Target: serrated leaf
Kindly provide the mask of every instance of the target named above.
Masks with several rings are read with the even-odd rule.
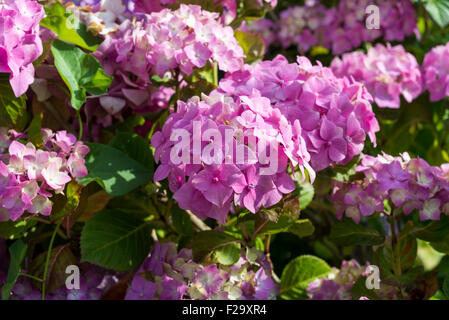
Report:
[[[18,278],[21,271],[21,265],[25,257],[28,246],[20,240],[16,240],[9,248],[10,258],[10,263],[6,281],[1,291],[2,295],[2,300],[9,300],[11,291],[13,288]]]
[[[112,81],[112,77],[105,74],[103,68],[97,59],[81,50],[75,46],[66,43],[60,40],[55,40],[51,50],[53,54],[56,68],[70,91],[71,95],[71,104],[74,109],[79,110],[86,100],[86,92],[95,95],[107,94],[108,88]]]
[[[355,223],[349,219],[344,219],[344,220],[337,222],[332,228],[329,238],[330,239],[339,245],[343,246],[358,245],[379,245],[383,243],[385,239],[377,230],[365,227]]]
[[[119,271],[124,271],[131,270],[139,266],[148,254],[150,250],[151,238],[151,226],[148,221],[137,219],[123,212],[106,210],[96,214],[88,221],[83,229],[81,237],[81,248],[82,262],[86,261],[98,265],[102,267]]]
[[[282,272],[281,280],[280,297],[287,300],[292,300],[303,299],[307,297],[306,290],[309,284],[315,279],[326,276],[331,270],[330,266],[323,260],[317,257],[308,255],[304,255],[296,258],[289,262]]]
[[[148,182],[152,176],[152,171],[135,160],[131,158],[121,151],[110,146],[96,143],[87,143],[90,149],[89,153],[86,157],[86,165],[88,172],[87,176],[78,180],[79,183],[86,185],[93,181],[97,181],[105,190],[109,194],[113,196],[120,196],[125,194]]]
[[[91,51],[95,51],[101,43],[102,39],[93,35],[92,33],[88,31],[85,25],[78,19],[74,13],[66,10],[60,3],[56,2],[52,7],[45,7],[46,17],[39,23],[43,26],[51,30],[58,35],[59,39],[69,42]]]

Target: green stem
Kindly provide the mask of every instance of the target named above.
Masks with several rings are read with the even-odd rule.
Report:
[[[29,218],[31,220],[33,220],[47,224],[51,224],[51,222],[43,218],[37,217],[38,216],[34,216]]]
[[[43,282],[43,279],[37,277],[29,274],[23,273],[19,273],[19,276],[22,276],[27,277],[40,282]]]
[[[254,241],[259,232],[262,230],[269,221],[270,220],[265,220],[257,226],[254,231],[252,235],[250,240],[251,242]]]
[[[401,262],[400,249],[400,234],[396,233],[396,220],[394,216],[391,216],[390,226],[392,235],[392,245],[394,257],[393,261],[394,265],[394,271],[397,276],[401,276],[402,274]],[[403,296],[402,287],[399,287],[398,294],[398,298],[402,300]]]
[[[76,112],[76,115],[78,119],[79,124],[79,128],[78,141],[81,141],[83,136],[83,124],[80,112],[78,109]]]
[[[213,75],[215,87],[216,86],[218,87],[219,82],[218,75],[218,63],[216,60],[214,63],[213,70]]]
[[[42,300],[45,300],[46,288],[47,276],[51,255],[53,246],[56,235],[63,221],[62,219],[56,226],[51,238],[49,246],[47,253],[44,270],[43,280],[42,289]]]

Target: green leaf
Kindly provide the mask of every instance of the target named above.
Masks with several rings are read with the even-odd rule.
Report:
[[[90,149],[89,153],[86,157],[86,166],[88,170],[88,175],[82,179],[78,179],[79,183],[86,185],[92,181],[96,181],[105,189],[107,193],[113,196],[120,196],[125,194],[148,182],[152,176],[152,171],[135,160],[131,158],[121,151],[110,146],[96,143],[87,143]]]
[[[52,249],[47,276],[47,285],[46,283],[47,292],[51,292],[58,289],[64,285],[67,278],[66,269],[69,265],[78,265],[78,259],[74,255],[68,246],[59,246]],[[48,251],[45,251],[35,258],[32,263],[29,270],[30,274],[43,280],[44,271],[45,267],[45,263]],[[36,281],[36,285],[40,285],[42,283]]]
[[[271,221],[267,222],[263,228],[257,233],[260,235],[271,235],[283,232],[287,232],[296,220],[289,216],[285,214],[281,214],[277,220],[278,221]],[[276,219],[275,213],[277,213],[273,210],[267,210],[263,212],[268,215],[272,214],[274,220],[275,219]]]
[[[27,219],[28,220],[15,221],[15,222],[10,220],[5,222],[0,222],[0,238],[7,239],[11,240],[21,238],[27,236],[29,231],[33,231],[33,227],[37,224],[37,220]]]
[[[442,28],[446,27],[449,23],[449,2],[446,0],[427,0],[424,4],[424,6],[427,11],[434,21]]]
[[[305,183],[300,185],[300,194],[299,198],[300,206],[300,210],[304,210],[310,204],[313,199],[314,195],[314,189],[313,185],[309,183]]]
[[[176,208],[172,208],[171,210],[171,214],[173,226],[177,232],[181,235],[190,236],[192,236],[195,232],[193,225],[187,213],[183,210],[181,210],[177,205]]]
[[[194,260],[198,262],[200,261],[210,253],[215,250],[230,244],[240,242],[240,240],[226,233],[215,230],[208,230],[210,231],[205,231],[195,234],[191,241],[191,245],[193,253]]]
[[[260,36],[254,34],[236,30],[234,33],[235,37],[239,43],[243,50],[246,56],[245,61],[246,63],[250,64],[263,59],[265,52],[265,46],[263,41]]]
[[[288,231],[296,235],[301,238],[310,236],[314,233],[315,229],[313,225],[310,221],[309,219],[301,219],[296,221],[291,225],[289,226]]]
[[[318,278],[325,277],[331,270],[330,266],[323,260],[317,257],[308,255],[302,255],[290,261],[284,269],[281,278],[280,297],[287,300],[292,300],[303,299],[307,297],[306,290],[309,284],[314,280]]]
[[[177,1],[172,5],[168,6],[169,8],[178,9],[181,4],[196,5],[200,6],[202,10],[204,10],[212,12],[220,12],[220,14],[223,10],[223,8],[221,5],[217,5],[216,1],[214,0],[184,0],[181,2]]]
[[[354,300],[358,300],[361,297],[366,297],[370,299],[371,300],[378,300],[380,299],[378,295],[376,293],[377,289],[368,289],[366,285],[366,281],[367,277],[363,276],[358,279],[350,290],[350,292]]]
[[[428,299],[431,300],[449,300],[448,296],[447,298],[446,295],[440,290],[439,290],[435,293],[436,294]]]
[[[135,218],[125,213],[118,211],[110,211],[106,210],[98,213],[88,220],[82,232],[81,239],[81,248],[82,262],[86,261],[98,265],[102,267],[119,271],[124,271],[131,270],[139,266],[148,254],[150,250],[151,238],[151,226],[149,222]]]
[[[50,217],[50,219],[54,221],[62,217],[64,217],[74,212],[78,206],[80,201],[82,186],[77,183],[73,181],[68,184],[66,188],[65,193],[67,199],[66,202],[61,210],[56,213],[53,213]]]
[[[410,234],[420,239],[425,241],[436,242],[445,240],[447,237],[449,229],[449,217],[442,215],[440,221],[426,221],[420,222],[413,226],[409,229]]]
[[[37,148],[41,148],[43,147],[42,126],[42,122],[43,114],[41,113],[33,117],[33,118],[28,128],[28,133],[29,141],[33,143]]]
[[[26,95],[23,95],[17,98],[14,94],[10,84],[8,78],[4,76],[0,76],[0,126],[2,126],[10,128],[14,128],[21,131],[24,129],[28,120],[28,115],[26,107]]]
[[[102,66],[94,57],[84,52],[80,49],[74,46],[59,40],[55,40],[51,50],[55,60],[55,65],[59,73],[69,89],[71,94],[71,104],[74,109],[79,110],[86,100],[86,92],[95,95],[99,95],[107,93],[108,88],[112,81],[112,77],[105,74]]]
[[[95,51],[101,43],[102,39],[93,35],[92,33],[88,31],[86,27],[76,16],[73,12],[67,11],[60,3],[56,3],[51,7],[45,7],[46,17],[39,23],[43,26],[51,30],[58,35],[59,39],[69,42],[91,51]]]
[[[445,296],[449,299],[449,277],[446,277],[443,282],[442,290]]]
[[[151,150],[149,142],[138,135],[133,133],[128,133],[120,132],[110,141],[109,145],[121,151],[147,168],[152,172],[154,171],[154,161],[153,154]]]
[[[238,243],[234,243],[227,245],[216,250],[215,253],[215,258],[217,259],[218,263],[225,265],[232,265],[236,263],[240,258],[241,254],[241,245]]]
[[[337,244],[342,246],[361,245],[379,245],[384,242],[384,238],[377,230],[365,227],[355,223],[350,219],[344,219],[344,220],[337,222],[333,227],[329,236],[329,238]]]
[[[449,254],[449,238],[447,239],[442,241],[434,242],[430,242],[431,247],[437,251],[442,253]]]
[[[27,250],[27,245],[20,240],[16,240],[9,248],[10,256],[10,263],[6,281],[1,291],[2,293],[2,300],[9,300],[11,291],[13,288],[18,278],[21,271],[21,265],[25,257]]]
[[[394,246],[400,246],[396,249],[398,253],[397,255],[396,252],[391,246],[385,246],[381,249],[382,251],[383,258],[386,264],[390,269],[393,273],[397,269],[400,264],[400,270],[405,271],[411,268],[414,264],[416,259],[417,253],[417,242],[416,238],[410,237],[404,237]]]

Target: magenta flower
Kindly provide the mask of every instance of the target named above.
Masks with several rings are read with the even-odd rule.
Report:
[[[245,70],[226,75],[224,79],[220,81],[220,90],[230,94],[252,96],[256,89],[262,97],[269,99],[272,107],[279,110],[294,129],[297,120],[301,129],[297,131],[303,139],[310,156],[313,169],[320,170],[334,164],[346,164],[363,149],[366,136],[375,144],[376,140],[375,134],[379,129],[379,125],[372,110],[370,102],[372,97],[361,83],[345,78],[337,78],[330,69],[317,65],[313,65],[306,57],[298,57],[296,64],[291,64],[281,55],[270,61],[263,61],[253,66],[245,66]],[[286,143],[286,155],[292,149]],[[251,124],[252,119],[248,113],[248,119]],[[321,133],[327,137],[324,141]],[[332,160],[329,156],[329,148],[331,153]],[[286,137],[290,135],[286,130]]]
[[[394,157],[384,154],[376,157],[364,156],[356,171],[362,173],[364,177],[347,183],[335,182],[332,196],[330,198],[336,209],[337,217],[341,219],[344,213],[358,223],[362,216],[369,216],[377,212],[384,212],[384,201],[388,201],[393,205],[392,212],[402,211],[406,216],[418,209],[421,220],[439,220],[441,212],[449,214],[447,203],[449,199],[449,194],[447,186],[446,165],[439,167],[433,167],[421,159],[411,159],[407,154],[403,154],[399,157]]]
[[[426,89],[430,91],[430,99],[432,102],[441,100],[445,97],[449,96],[449,68],[446,62],[449,54],[449,42],[444,46],[438,46],[434,48],[425,55],[422,66],[423,77]]]
[[[414,56],[406,51],[401,45],[395,46],[378,44],[369,49],[366,55],[359,52],[354,52],[343,55],[341,59],[337,57],[332,62],[331,67],[334,73],[339,76],[355,77],[354,79],[365,84],[379,107],[392,108],[400,108],[400,94],[404,97],[407,102],[411,102],[422,93],[422,77],[420,68]]]
[[[10,73],[10,83],[16,97],[20,96],[26,92],[29,86],[34,80],[34,69],[32,62],[38,58],[43,52],[42,43],[39,37],[39,23],[45,14],[42,5],[35,1],[27,0],[4,0],[0,5],[0,24],[2,29],[2,33],[0,37],[0,72]]]
[[[330,162],[339,162],[346,158],[347,148],[347,143],[343,136],[343,129],[337,126],[325,117],[324,117],[321,124],[320,130],[315,132],[315,135],[309,137],[312,145],[318,150],[322,157],[312,159],[312,166],[318,170],[321,170],[329,166]]]
[[[279,291],[278,287],[271,278],[272,271],[269,263],[265,263],[266,259],[263,252],[253,248],[244,249],[238,262],[229,266],[218,264],[211,264],[204,266],[193,261],[192,250],[188,249],[176,250],[176,245],[172,242],[162,243],[156,242],[149,258],[145,260],[135,276],[124,299],[131,300],[199,300],[230,299],[234,300],[275,299]],[[162,266],[160,273],[153,270],[155,265]]]
[[[44,140],[44,150],[38,149],[31,143],[23,144],[17,138],[26,139],[26,135],[5,131],[8,142],[8,153],[2,155],[2,161],[0,161],[0,210],[3,219],[3,212],[5,208],[11,220],[16,221],[26,212],[30,214],[40,214],[48,216],[52,210],[52,202],[48,199],[53,196],[52,191],[58,193],[63,191],[66,185],[74,178],[84,177],[87,173],[83,157],[89,152],[89,148],[81,142],[77,142],[74,136],[64,131],[54,133],[47,129],[43,129],[42,133]]]
[[[377,173],[377,177],[379,185],[379,190],[383,191],[387,191],[391,189],[403,189],[407,187],[407,184],[410,177],[409,173],[403,169],[401,163],[398,161],[394,161],[388,165],[384,165],[382,169]]]

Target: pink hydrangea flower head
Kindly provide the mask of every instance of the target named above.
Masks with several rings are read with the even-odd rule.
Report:
[[[429,51],[425,56],[423,62],[422,66],[423,78],[425,87],[430,93],[430,99],[432,102],[441,100],[449,95],[449,68],[446,62],[449,54],[449,42],[445,46],[438,46]]]
[[[367,135],[375,145],[375,133],[380,129],[371,106],[372,97],[361,83],[344,77],[340,78],[336,77],[330,69],[324,67],[320,64],[314,65],[305,57],[298,57],[297,63],[290,63],[281,55],[270,61],[264,61],[252,66],[245,66],[244,70],[233,73],[228,73],[220,83],[219,90],[229,94],[244,95],[251,95],[254,90],[258,90],[262,96],[268,98],[275,109],[279,109],[282,115],[294,126],[297,120],[301,128],[300,133],[306,142],[306,146],[311,158],[311,164],[315,171],[319,171],[335,164],[345,164],[362,151]]]
[[[229,266],[218,264],[212,264],[205,266],[193,261],[192,250],[184,249],[178,252],[173,242],[161,243],[157,242],[150,255],[144,262],[136,274],[126,295],[125,299],[147,300],[199,300],[228,299],[235,300],[274,299],[280,290],[271,277],[271,268],[262,252],[254,248],[243,249],[239,261],[233,265]]]
[[[26,92],[29,86],[34,80],[34,69],[32,62],[38,58],[43,52],[42,42],[39,36],[39,23],[45,14],[43,7],[37,1],[27,0],[5,0],[0,3],[0,22],[2,33],[0,36],[0,72],[10,73],[10,83],[16,97],[20,96]]]
[[[25,135],[2,129],[0,131],[5,133],[4,141],[8,141],[8,149],[2,149],[4,153],[0,155],[0,219],[5,220],[5,218],[16,221],[26,213],[31,214],[41,214],[47,216],[52,212],[52,203],[49,198],[55,193],[63,192],[66,185],[75,178],[80,178],[87,175],[84,158],[90,149],[81,142],[77,142],[74,136],[64,131],[54,133],[48,129],[43,129],[42,134],[44,138],[44,149],[38,149],[31,143],[24,144],[17,139],[27,139]],[[3,214],[6,210],[7,215]]]
[[[449,194],[447,186],[448,181],[447,164],[435,168],[422,159],[410,158],[408,154],[402,154],[399,158],[384,154],[375,157],[364,155],[356,171],[362,173],[364,177],[347,183],[335,182],[332,194],[330,198],[336,209],[337,216],[340,220],[344,214],[358,223],[362,216],[369,216],[375,213],[384,211],[384,201],[390,201],[393,206],[392,210],[400,210],[407,215],[418,209],[421,220],[439,220],[441,213],[449,214],[446,204],[449,198]]]
[[[185,102],[179,101],[177,112],[170,115],[161,130],[153,135],[151,141],[155,151],[156,162],[160,162],[154,176],[156,181],[168,178],[170,187],[181,208],[191,211],[203,219],[209,217],[217,219],[224,223],[227,215],[232,209],[233,204],[244,207],[255,213],[262,207],[269,207],[279,202],[284,194],[292,192],[295,188],[293,180],[286,172],[287,166],[298,167],[303,173],[306,169],[312,177],[314,173],[309,164],[310,158],[299,122],[291,123],[282,114],[279,109],[273,108],[269,99],[260,95],[256,89],[249,95],[233,96],[214,90],[209,96],[203,95],[201,101],[197,96]],[[172,136],[175,131],[185,134],[188,140],[181,144],[179,138]],[[184,157],[178,162],[177,155]]]
[[[406,51],[401,44],[393,47],[389,45],[378,44],[369,49],[366,55],[359,52],[344,54],[341,59],[337,57],[332,62],[331,67],[334,73],[338,76],[352,77],[356,80],[364,84],[373,97],[377,105],[382,108],[400,108],[400,94],[404,97],[407,102],[412,102],[422,91],[422,78],[420,68],[414,56]]]

